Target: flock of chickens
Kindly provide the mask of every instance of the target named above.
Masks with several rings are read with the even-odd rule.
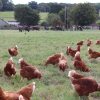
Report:
[[[86,77],[78,73],[74,70],[70,70],[72,71],[69,71],[68,76],[70,78],[72,86],[78,94],[80,96],[88,96],[90,92],[91,93],[96,91],[100,91],[100,84],[99,84],[93,79],[89,77]],[[35,82],[32,82],[34,83],[28,85],[24,87],[18,91],[14,92],[12,92],[4,91],[0,86],[0,100],[30,100],[31,95],[32,97],[32,92],[34,92],[35,88]],[[84,62],[81,58],[80,54],[81,48],[84,43],[84,41],[81,41],[77,43],[77,49],[75,50],[68,46],[66,52],[67,55],[72,57],[73,59],[73,64],[75,68],[76,69],[77,69],[84,72],[88,72],[92,71],[90,69]],[[36,78],[41,79],[42,75],[42,74],[37,67],[27,63],[22,57],[18,62],[20,65],[20,76],[23,78],[27,78],[27,80],[32,80],[30,79]],[[48,66],[48,64],[56,65],[60,70],[64,72],[68,67],[67,60],[63,53],[58,53],[53,55],[52,55],[47,58],[45,62],[45,66]],[[11,48],[8,49],[8,51],[11,56],[6,65],[4,68],[4,72],[6,76],[10,77],[16,74],[16,68],[15,64],[13,60],[13,56],[17,56],[18,54],[18,46],[16,45],[15,47]],[[87,46],[89,46],[88,50],[89,58],[90,59],[95,59],[100,57],[100,52],[97,52],[91,49],[90,46],[92,45],[92,41],[91,40],[87,40]],[[96,45],[100,45],[100,40],[98,40],[97,42],[96,40]]]
[[[100,84],[97,83],[94,79],[89,76],[90,77],[86,77],[80,74],[74,70],[70,70],[72,71],[69,71],[68,76],[70,78],[72,86],[77,93],[80,97],[81,98],[83,99],[81,100],[87,100],[88,98],[89,93],[95,92],[96,91],[100,91]],[[81,48],[85,41],[81,41],[77,43],[77,48],[76,50],[72,49],[69,45],[67,48],[66,53],[67,55],[72,57],[73,59],[73,65],[75,68],[75,69],[85,72],[90,72],[91,70],[85,63],[82,59],[80,55]],[[63,53],[57,53],[59,54],[55,54],[48,57],[45,63],[46,67],[49,64],[56,65],[60,70],[65,71],[68,67],[67,59],[66,58]],[[96,59],[100,58],[100,52],[97,52],[91,49],[90,47],[93,43],[92,41],[88,39],[86,42],[87,45],[88,47],[89,45],[88,50],[89,59]],[[100,40],[97,40],[95,44],[98,45],[100,45]]]
[[[40,79],[42,75],[41,76],[41,72],[36,68],[38,67],[32,66],[32,65],[27,63],[23,58],[20,58],[18,62],[20,65],[20,74],[22,77],[23,78],[27,78],[29,80],[33,78],[39,78]],[[16,69],[14,61],[13,63],[13,58],[11,57],[19,55],[18,54],[18,46],[17,45],[13,48],[9,48],[8,51],[11,56],[6,65],[4,68],[5,75],[9,77],[10,77],[16,74]]]
[[[31,97],[33,92],[34,92],[35,88],[35,82],[32,83],[22,88],[18,91],[15,92],[11,92],[5,91],[0,87],[0,100],[30,100]],[[21,58],[21,60],[20,58],[18,62],[20,65],[20,74],[23,78],[27,78],[29,80],[33,78],[39,78],[39,79],[41,78],[41,74],[39,70],[35,67],[27,63],[23,60],[23,58]],[[6,64],[4,68],[4,72],[6,76],[10,77],[16,74],[16,68],[15,64],[13,60],[13,56],[17,56],[18,54],[18,46],[16,45],[15,47],[11,48],[8,49],[8,51],[11,56],[7,63]]]
[[[35,87],[35,82],[32,83],[22,88],[18,91],[14,92],[12,92],[4,91],[0,86],[0,100],[30,100],[30,96],[31,98],[33,91],[34,93]]]

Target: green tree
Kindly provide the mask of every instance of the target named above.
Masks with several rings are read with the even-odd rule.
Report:
[[[71,14],[72,16],[71,17],[74,23],[74,24],[82,26],[91,24],[95,22],[96,18],[96,11],[94,7],[93,5],[92,7],[92,5],[88,3],[83,3],[85,4],[79,4],[72,9]]]
[[[0,1],[0,10],[2,10],[3,5],[1,0]]]
[[[32,10],[31,8],[26,5],[17,5],[15,8],[15,14],[14,12],[15,18],[16,20],[20,22],[20,24],[25,25],[34,25],[38,24],[39,20],[40,19],[39,14],[36,10]]]
[[[7,4],[7,6],[6,10],[9,11],[15,10],[14,9],[14,4],[10,2]]]
[[[39,3],[38,6],[38,10],[41,12],[49,12],[50,11],[50,7],[49,7],[48,3]]]
[[[1,0],[3,5],[2,10],[3,11],[8,11],[6,10],[12,11],[14,8],[14,4],[8,0]]]
[[[50,13],[59,13],[59,11],[63,8],[65,7],[60,4],[56,3],[49,3],[48,5],[50,8]]]
[[[100,7],[100,3],[95,3],[94,5],[96,9],[97,13],[99,13]]]
[[[49,24],[49,25],[53,26],[62,25],[62,22],[60,16],[56,14],[50,13],[49,15],[48,13],[47,21]]]
[[[33,9],[37,9],[38,7],[38,6],[37,2],[33,1],[32,1],[28,3],[29,7],[31,7]]]

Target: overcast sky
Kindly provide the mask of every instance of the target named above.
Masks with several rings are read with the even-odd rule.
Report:
[[[12,0],[14,4],[26,4],[31,1],[35,1],[39,3],[44,2],[44,3],[51,2],[65,3],[82,3],[86,2],[95,3],[100,3],[100,0]]]

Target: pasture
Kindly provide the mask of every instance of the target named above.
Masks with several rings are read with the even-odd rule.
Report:
[[[40,13],[40,22],[42,22],[46,20],[48,15],[48,13]]]
[[[0,18],[5,20],[6,21],[10,21],[15,20],[14,17],[14,12],[12,11],[6,11],[4,12],[0,12]]]
[[[36,82],[36,89],[32,96],[32,99],[30,100],[78,100],[79,97],[78,96],[74,91],[72,88],[71,83],[68,77],[67,78],[68,72],[69,70],[74,69],[72,62],[73,61],[71,57],[66,55],[66,47],[69,45],[73,47],[71,48],[76,48],[76,43],[81,40],[85,40],[89,39],[93,40],[93,42],[94,44],[90,47],[94,50],[100,52],[100,45],[95,45],[95,41],[100,39],[100,31],[81,31],[83,32],[77,31],[73,32],[67,31],[31,31],[26,33],[26,35],[25,36],[24,32],[18,32],[18,30],[0,30],[0,85],[4,90],[11,91],[15,91],[28,84],[34,81]],[[27,79],[22,80],[19,74],[19,70],[20,68],[18,63],[18,59],[20,58],[22,57],[29,63],[38,67],[42,73],[42,79],[34,79],[30,81],[26,80]],[[81,49],[81,57],[90,68],[91,70],[92,71],[88,73],[84,72],[77,71],[79,72],[86,76],[90,76],[94,77],[95,80],[100,83],[100,62],[94,61],[95,60],[92,61],[88,59],[87,47],[86,44],[84,44]],[[4,74],[3,69],[6,63],[10,56],[8,53],[7,49],[16,45],[17,44],[19,48],[19,54],[17,57],[13,57],[14,61],[16,65],[17,73],[16,75],[10,78],[6,77]],[[69,68],[64,72],[60,71],[57,67],[52,65],[44,66],[44,62],[47,58],[49,56],[56,53],[60,53],[58,52],[63,52],[67,58]],[[90,94],[89,98],[91,99],[89,100],[100,100],[100,92],[96,92],[91,94]]]

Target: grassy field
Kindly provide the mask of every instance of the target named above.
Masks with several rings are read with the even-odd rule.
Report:
[[[42,22],[46,20],[47,18],[48,13],[40,13],[40,22]]]
[[[14,16],[14,12],[12,11],[8,12],[6,11],[4,12],[0,12],[0,18],[6,20],[7,21],[11,21],[15,20]],[[40,13],[40,22],[46,21],[45,20],[46,18],[48,13]]]
[[[0,12],[0,18],[6,20],[6,21],[10,21],[15,20],[14,17],[14,12],[12,11],[8,12],[6,11],[4,12]]]
[[[71,83],[68,77],[67,78],[68,72],[69,70],[74,69],[74,66],[72,64],[72,59],[71,57],[66,55],[66,47],[69,45],[73,47],[74,48],[76,47],[76,43],[81,40],[85,40],[90,39],[95,43],[96,40],[100,39],[100,31],[85,31],[81,32],[59,31],[32,31],[28,33],[25,36],[24,32],[21,33],[16,30],[17,31],[5,30],[0,31],[0,85],[4,90],[11,91],[15,91],[28,84],[34,81],[36,82],[36,88],[35,92],[34,92],[31,100],[79,100],[79,98],[72,88],[71,85]],[[18,62],[19,57],[20,58],[22,57],[29,63],[38,67],[42,73],[43,75],[42,79],[41,80],[37,79],[32,79],[34,80],[29,81],[25,79],[21,81],[21,78],[19,74],[19,70],[20,68],[17,62]],[[7,50],[8,48],[16,45],[17,44],[19,48],[19,54],[18,56],[13,58],[16,65],[17,73],[14,77],[9,78],[4,75],[3,69],[6,63],[10,56],[9,55]],[[100,83],[100,62],[94,61],[90,61],[88,58],[87,48],[86,44],[84,44],[81,50],[81,56],[85,63],[90,67],[91,71],[92,72],[87,73],[78,71],[79,72],[86,76],[90,76],[94,77],[96,81]],[[55,53],[60,53],[58,52],[63,52],[67,58],[69,67],[65,72],[59,71],[59,69],[55,66],[50,65],[47,67],[44,66],[44,62],[48,56],[49,56]],[[96,92],[91,94],[90,94],[89,98],[91,99],[89,100],[100,100],[100,92]],[[95,50],[100,52],[100,46],[96,46],[94,43],[91,47],[92,48]]]

